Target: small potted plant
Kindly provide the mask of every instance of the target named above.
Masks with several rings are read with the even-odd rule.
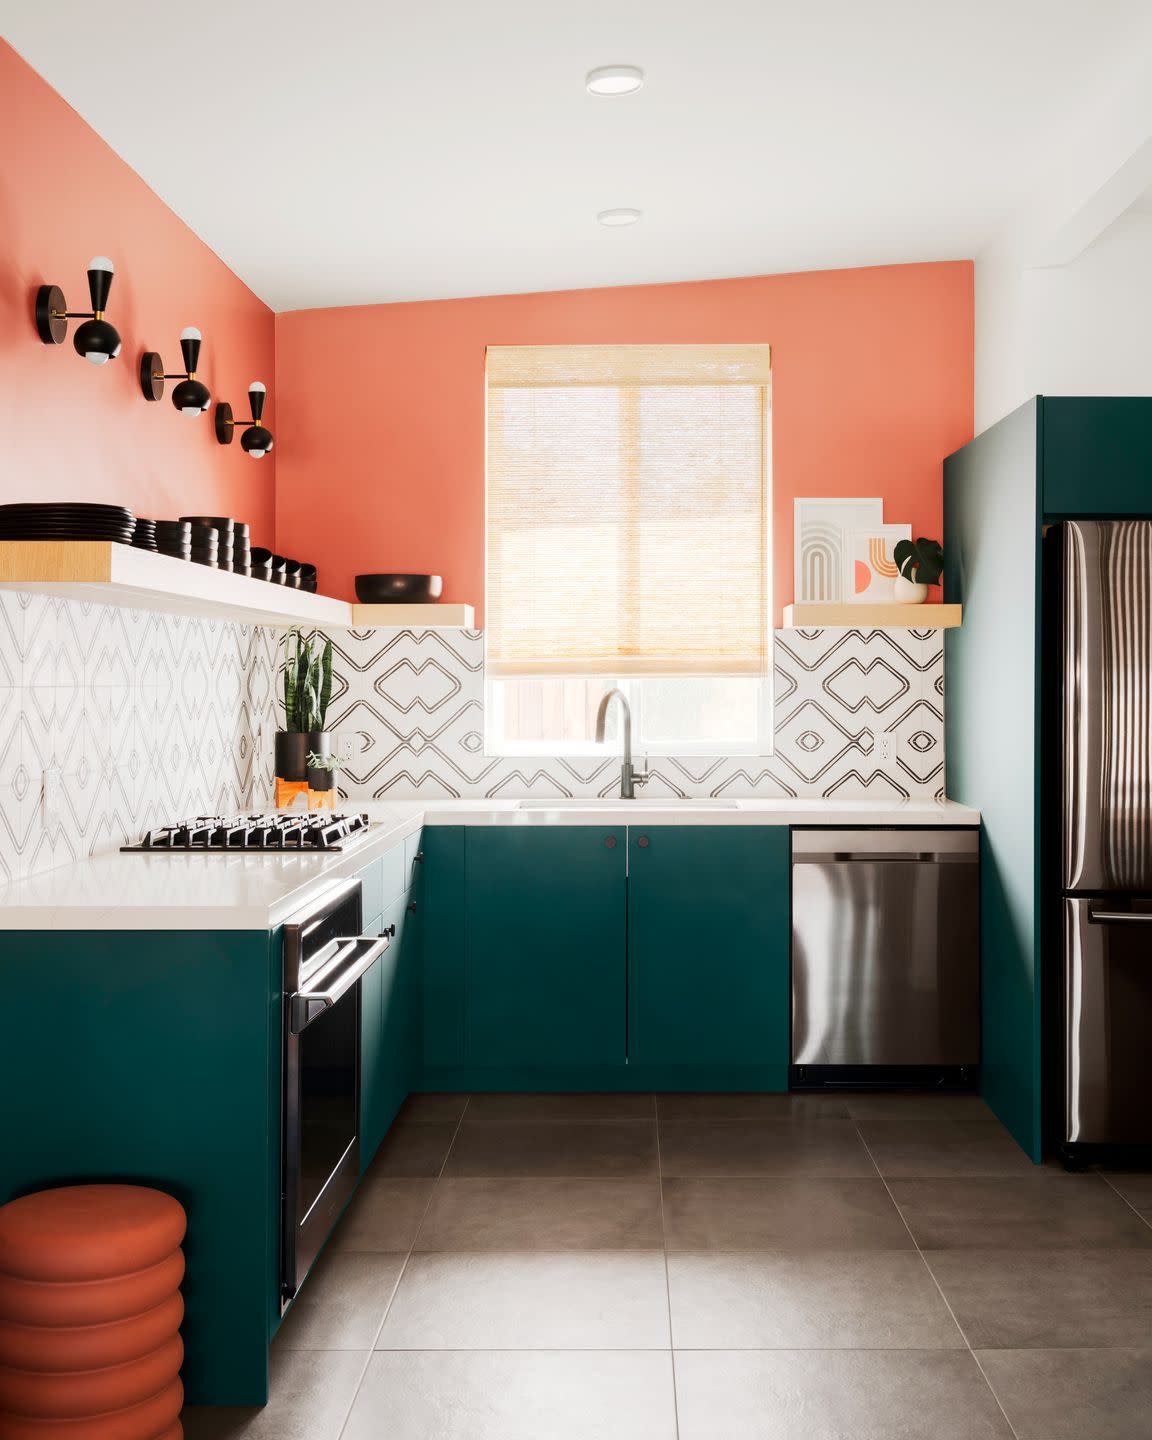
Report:
[[[892,584],[895,602],[907,604],[919,604],[925,601],[929,586],[938,583],[943,569],[943,551],[939,542],[932,539],[921,538],[914,540],[902,539],[894,546],[893,557],[900,572]]]
[[[283,701],[285,713],[285,729],[277,733],[275,743],[275,769],[278,780],[307,782],[311,754],[327,759],[331,754],[331,737],[325,727],[332,689],[332,643],[330,639],[303,639],[298,629],[286,635],[283,674]]]
[[[335,785],[335,774],[339,765],[338,758],[332,754],[323,754],[309,750],[306,759],[306,775],[310,791],[323,792],[332,790]]]

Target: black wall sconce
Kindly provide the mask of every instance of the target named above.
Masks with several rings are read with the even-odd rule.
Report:
[[[241,439],[242,448],[254,458],[261,458],[273,448],[273,435],[261,422],[266,396],[266,386],[260,381],[251,382],[248,393],[252,418],[245,420],[234,420],[231,405],[226,402],[218,403],[214,412],[216,436],[220,444],[231,444],[236,426],[245,427]]]
[[[209,389],[195,377],[202,340],[201,332],[196,327],[187,327],[181,332],[180,341],[182,354],[186,369],[183,373],[165,374],[162,360],[158,352],[144,352],[140,364],[140,382],[145,399],[152,401],[160,401],[164,392],[164,381],[174,379],[179,381],[172,391],[172,403],[180,413],[192,416],[198,415],[207,410],[211,400]]]
[[[43,344],[61,345],[67,334],[67,321],[72,318],[84,319],[74,334],[74,346],[78,354],[94,364],[102,364],[121,353],[121,339],[117,331],[104,317],[114,272],[113,262],[105,256],[96,256],[89,263],[87,272],[92,312],[69,312],[62,290],[57,286],[45,284],[38,288],[35,306],[35,319],[38,332]]]

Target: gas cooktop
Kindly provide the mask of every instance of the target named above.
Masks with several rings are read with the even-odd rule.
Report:
[[[340,852],[347,842],[356,842],[365,838],[370,824],[367,814],[324,814],[302,812],[246,815],[230,817],[204,816],[148,831],[138,843],[120,847],[124,852],[202,852],[211,853],[309,851]]]

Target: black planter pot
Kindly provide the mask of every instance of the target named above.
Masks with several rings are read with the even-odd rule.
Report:
[[[336,785],[336,773],[335,769],[307,767],[307,779],[310,790],[317,792],[324,792],[332,790]]]
[[[331,732],[277,732],[275,739],[275,772],[277,778],[288,781],[311,781],[313,773],[307,767],[307,756],[311,751],[327,758],[331,753]],[[313,788],[323,788],[314,784]]]

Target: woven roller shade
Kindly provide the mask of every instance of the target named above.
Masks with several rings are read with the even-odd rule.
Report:
[[[761,674],[766,670],[769,568],[768,426],[770,358],[769,346],[629,346],[490,347],[488,351],[487,667],[493,676]]]

